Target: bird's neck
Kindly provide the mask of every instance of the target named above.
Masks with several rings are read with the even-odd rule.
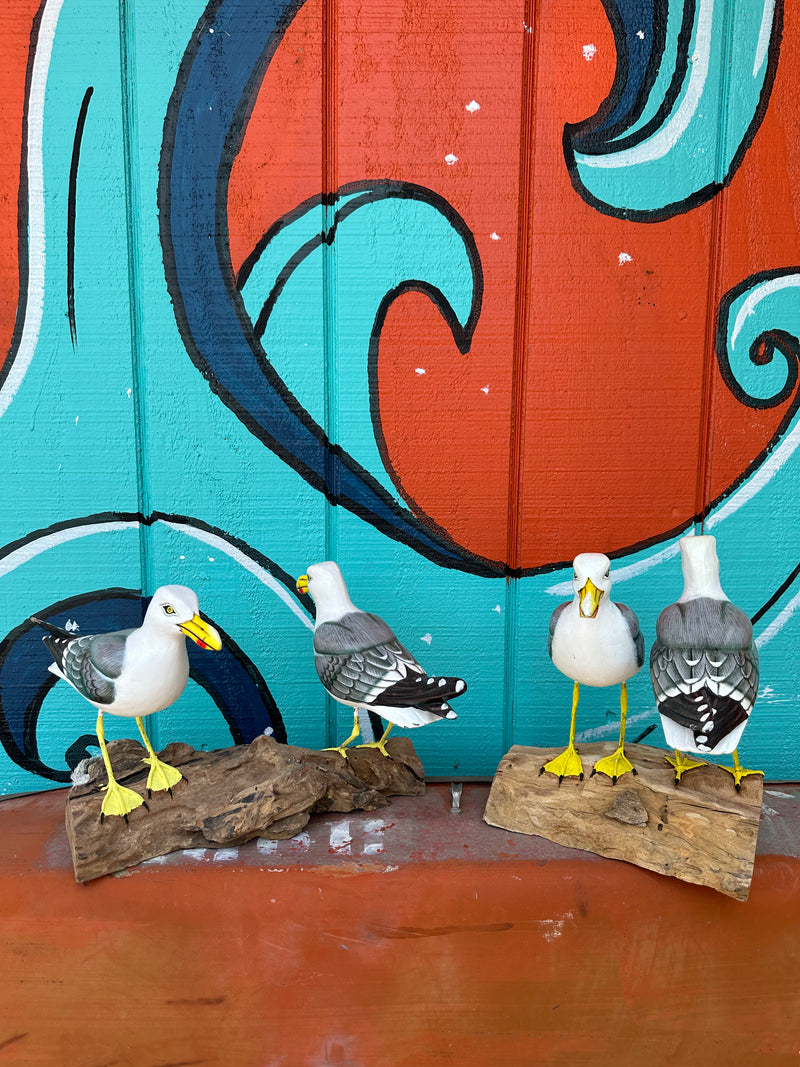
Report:
[[[338,592],[325,598],[324,604],[315,603],[315,619],[316,625],[326,622],[338,621],[345,615],[359,610],[352,602],[347,594]]]

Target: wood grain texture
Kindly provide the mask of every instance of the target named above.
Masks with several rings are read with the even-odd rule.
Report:
[[[117,817],[99,820],[106,775],[99,757],[87,765],[88,782],[71,788],[66,800],[66,823],[76,880],[84,882],[179,849],[237,846],[255,837],[281,839],[293,837],[305,827],[313,813],[375,810],[389,805],[388,795],[418,795],[425,792],[424,770],[408,738],[391,739],[386,745],[393,758],[387,759],[374,749],[352,749],[346,761],[335,752],[317,752],[281,744],[264,735],[249,744],[202,753],[183,743],[171,743],[160,755],[186,775],[170,796],[165,792],[154,793],[147,801],[149,811],[142,806],[130,814],[127,824]],[[146,770],[141,761],[146,752],[137,741],[123,740],[109,743],[109,753],[119,781],[143,794]]]
[[[638,775],[626,775],[614,785],[605,775],[590,776],[589,767],[615,746],[601,743],[579,746],[587,773],[583,781],[571,777],[560,784],[553,774],[540,774],[540,768],[558,753],[558,749],[514,746],[501,761],[488,798],[484,818],[489,824],[516,832],[538,835],[558,843],[630,863],[695,884],[705,885],[744,902],[747,898],[752,877],[762,800],[762,779],[756,775],[745,778],[737,795],[731,775],[712,764],[687,773],[680,785],[675,785],[673,769],[666,763],[664,750],[642,745],[625,746]]]

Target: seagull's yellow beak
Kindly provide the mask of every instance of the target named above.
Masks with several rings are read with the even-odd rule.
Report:
[[[296,589],[300,594],[305,595],[308,593],[308,576],[304,574],[299,576],[296,582]]]
[[[579,602],[579,612],[581,617],[586,618],[593,618],[596,616],[604,591],[596,587],[590,578],[587,578],[586,582],[582,589],[578,592]]]
[[[196,613],[191,619],[178,625],[181,631],[201,648],[221,651],[222,643],[218,631]]]

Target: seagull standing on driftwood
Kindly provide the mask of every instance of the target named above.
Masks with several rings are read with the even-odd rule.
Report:
[[[737,748],[757,696],[759,673],[758,654],[749,617],[729,600],[720,584],[715,537],[706,535],[681,538],[680,542],[684,589],[679,600],[662,611],[657,620],[657,634],[650,658],[651,678],[667,744],[675,750],[675,758],[666,757],[675,769],[676,784],[685,771],[704,765],[704,761],[685,758],[683,753],[733,754],[733,768],[723,767],[733,775],[737,791],[743,776],[764,772],[743,769],[739,762]]]
[[[55,661],[48,669],[71,686],[98,709],[97,736],[109,780],[101,809],[101,821],[108,815],[126,816],[145,801],[138,793],[119,784],[114,777],[104,736],[103,712],[125,717],[134,717],[148,753],[143,762],[150,767],[147,783],[148,792],[172,789],[182,778],[181,773],[158,758],[145,731],[143,717],[167,708],[182,694],[189,678],[189,664],[185,641],[187,636],[202,648],[220,650],[222,646],[217,630],[199,616],[198,596],[190,589],[179,584],[157,588],[140,627],[96,635],[77,636],[34,616],[31,620],[49,631],[42,640]]]
[[[637,773],[623,751],[627,710],[627,680],[640,669],[644,661],[644,642],[636,615],[626,605],[612,602],[609,596],[611,586],[609,558],[601,553],[583,553],[575,557],[573,579],[574,598],[556,607],[550,619],[548,651],[555,666],[574,682],[569,744],[566,750],[541,768],[540,773],[549,772],[558,776],[559,782],[568,775],[583,778],[583,764],[574,746],[575,726],[580,684],[599,687],[621,684],[621,717],[619,743],[614,753],[599,760],[591,773],[601,772],[611,777],[614,784],[625,772]]]
[[[341,572],[336,562],[326,561],[309,566],[306,574],[299,576],[296,585],[299,592],[310,594],[316,607],[315,627],[313,643],[316,669],[323,686],[332,698],[354,710],[354,725],[350,736],[334,750],[347,759],[346,750],[360,735],[359,709],[375,712],[388,722],[382,738],[358,747],[376,747],[388,758],[385,742],[392,725],[415,728],[446,718],[453,719],[457,717],[447,701],[466,691],[466,683],[460,678],[428,675],[413,656],[398,640],[386,623],[377,615],[359,610],[351,601]]]

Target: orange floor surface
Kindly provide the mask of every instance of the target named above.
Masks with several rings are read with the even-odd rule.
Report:
[[[424,798],[400,798],[382,812],[315,817],[302,836],[287,842],[252,842],[237,850],[183,852],[83,886],[75,883],[63,823],[64,791],[0,802],[0,1063],[66,1067],[436,1067],[527,1067],[531,1065],[776,1065],[800,1063],[800,787],[768,786],[750,900],[745,903],[634,867],[488,827],[481,818],[489,788],[465,786],[462,815],[452,815],[447,787],[430,786]]]

